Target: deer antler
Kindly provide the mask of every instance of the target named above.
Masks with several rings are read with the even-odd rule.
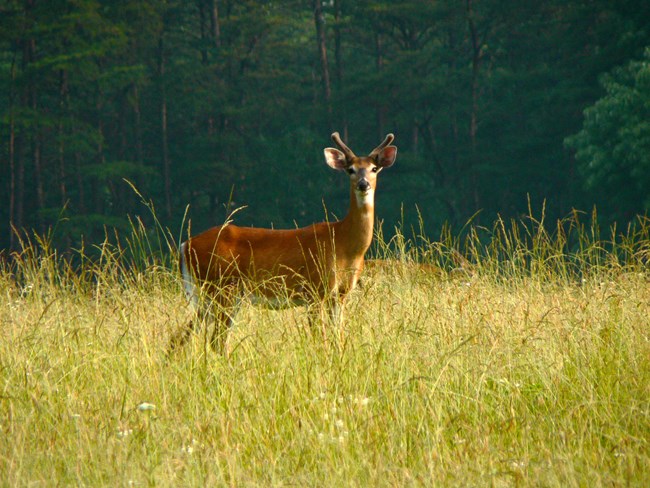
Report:
[[[394,136],[392,133],[388,133],[390,134],[387,134],[383,142],[378,146],[370,153],[368,157],[374,158],[388,145],[394,140]]]
[[[356,157],[352,150],[341,140],[339,132],[334,132],[331,136],[332,140],[338,145],[345,155],[348,160],[352,160],[351,159]]]

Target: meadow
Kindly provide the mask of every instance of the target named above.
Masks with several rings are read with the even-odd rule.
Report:
[[[80,249],[74,265],[53,250],[46,238],[24,237],[22,252],[0,262],[0,486],[589,486],[649,486],[650,477],[650,220],[640,217],[632,227],[603,232],[587,218],[575,216],[547,229],[534,219],[466,229],[461,239],[443,231],[438,239],[396,237],[386,242],[379,232],[371,255],[382,260],[368,267],[361,286],[346,302],[344,341],[332,332],[324,338],[309,333],[304,308],[275,311],[246,306],[239,315],[228,358],[215,354],[207,344],[204,327],[185,348],[167,357],[168,339],[190,316],[171,248],[156,248],[140,224],[127,239],[107,238],[92,260]]]

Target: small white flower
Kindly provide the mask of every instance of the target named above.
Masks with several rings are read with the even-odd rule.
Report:
[[[524,461],[518,460],[512,460],[510,463],[512,468],[515,469],[523,469],[526,467],[526,463]]]
[[[344,426],[344,421],[341,419],[337,419],[335,423],[335,425],[339,428],[343,428]]]
[[[118,438],[122,439],[132,434],[133,430],[131,429],[120,429],[122,430],[118,430],[117,435]]]
[[[366,406],[369,404],[370,400],[370,398],[368,397],[362,397],[364,398],[359,397],[355,397],[354,402],[356,404],[360,406]]]

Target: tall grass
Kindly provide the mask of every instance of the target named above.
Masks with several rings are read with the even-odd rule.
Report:
[[[437,239],[429,239],[420,228],[409,239],[402,228],[388,242],[379,234],[372,252],[384,265],[367,270],[362,286],[346,302],[346,340],[340,349],[328,347],[306,331],[308,314],[302,307],[276,312],[245,306],[238,317],[229,359],[212,353],[199,336],[171,358],[164,355],[170,336],[184,324],[189,314],[174,263],[173,245],[152,237],[137,220],[128,239],[110,235],[97,249],[97,259],[81,248],[73,260],[61,257],[43,237],[24,238],[22,251],[0,265],[0,479],[4,485],[171,486],[396,486],[413,485],[436,486],[646,486],[650,478],[650,234],[650,221],[644,217],[623,231],[614,229],[604,238],[593,219],[576,213],[548,230],[542,218],[496,223],[488,229],[470,225],[458,236],[445,229]]]

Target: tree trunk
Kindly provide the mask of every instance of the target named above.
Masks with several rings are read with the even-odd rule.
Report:
[[[412,150],[416,155],[419,149],[419,129],[418,125],[417,120],[413,120],[412,131]]]
[[[9,243],[9,248],[14,250],[14,242],[15,236],[12,227],[15,223],[16,213],[16,178],[15,155],[15,130],[13,108],[13,100],[10,107],[9,120],[10,131],[9,138],[9,157],[10,179],[9,213],[9,222],[8,235],[10,236]]]
[[[14,112],[15,95],[16,61],[17,51],[14,51],[11,66],[11,80],[9,94],[9,159],[10,181],[9,210],[9,225],[8,229],[9,241],[9,248],[13,250],[15,245],[15,234],[13,230],[14,225],[19,228],[22,224],[22,215],[17,215],[17,173],[15,151],[16,136]]]
[[[342,85],[343,71],[342,59],[341,42],[341,31],[340,27],[341,17],[341,0],[335,0],[335,26],[334,30],[335,34],[335,47],[336,79],[337,89],[340,90]]]
[[[207,36],[206,27],[205,0],[197,0],[199,12],[200,35],[201,41],[201,48],[200,46],[202,64],[207,66],[208,62],[207,41],[206,43]]]
[[[38,122],[32,124],[29,131],[30,135],[31,156],[33,169],[36,198],[36,215],[38,215],[40,210],[44,208],[44,197],[41,158],[41,130]],[[27,81],[24,88],[23,101],[23,105],[29,108],[35,116],[38,108],[37,97],[37,90],[35,84],[35,76],[30,76]],[[27,71],[30,65],[35,61],[36,49],[36,40],[32,37],[23,40],[23,59],[22,64],[23,72]],[[30,24],[34,22],[34,18],[33,10],[35,6],[35,0],[25,0],[25,16]],[[37,226],[41,232],[43,229],[39,222]]]
[[[65,156],[65,151],[63,119],[64,115],[63,110],[60,116],[58,125],[59,143],[59,186],[61,206],[65,206],[67,201],[66,177]],[[63,108],[67,107],[67,95],[68,91],[67,78],[67,70],[60,70],[60,84],[59,88],[60,102],[60,106]]]
[[[321,0],[313,0],[314,17],[316,30],[317,44],[321,65],[321,76],[323,87],[323,93],[328,112],[331,113],[331,88],[326,43],[324,19]]]
[[[67,107],[66,99],[67,95],[67,72],[64,70],[60,70],[60,88],[59,92],[60,96],[60,105],[62,108],[59,118],[57,130],[59,139],[58,156],[58,182],[60,197],[61,212],[66,208],[68,202],[66,182],[65,146],[64,127],[63,120]],[[71,247],[71,236],[67,234],[64,237],[65,248]]]
[[[383,54],[383,47],[381,35],[378,31],[375,34],[375,45],[376,65],[376,69],[378,74],[382,71],[384,63]],[[376,108],[376,121],[378,132],[377,137],[381,140],[384,134],[385,118],[385,109],[383,105],[379,102]]]
[[[44,191],[43,186],[42,163],[41,157],[42,151],[41,131],[38,121],[31,130],[31,143],[32,161],[34,173],[37,211],[36,214],[44,208]],[[38,110],[37,93],[34,80],[31,78],[26,87],[26,98],[33,114],[36,114]],[[26,42],[25,49],[25,65],[31,64],[35,58],[36,46],[35,39],[30,39]],[[45,230],[39,216],[38,228],[42,232]],[[33,0],[30,2],[33,7]]]
[[[210,14],[211,27],[213,40],[215,47],[219,48],[221,45],[221,38],[219,18],[218,7],[218,0],[209,0]]]
[[[342,0],[335,0],[335,52],[336,74],[336,89],[338,94],[336,98],[340,100],[343,87],[343,66],[341,40],[341,29],[340,24],[342,19],[341,4]],[[347,141],[348,130],[347,109],[345,104],[342,104],[339,108],[341,115],[342,123],[343,127],[342,128],[345,139]]]
[[[472,51],[472,67],[471,90],[471,96],[472,100],[469,133],[472,152],[472,162],[474,167],[470,168],[469,172],[471,179],[472,193],[474,201],[474,211],[480,209],[480,200],[478,192],[478,176],[475,167],[477,160],[477,139],[476,141],[477,130],[479,86],[479,78],[480,66],[482,55],[482,44],[478,37],[477,31],[473,16],[474,14],[473,9],[472,0],[467,0],[467,15]]]
[[[102,107],[102,103],[98,99],[96,106],[98,121],[97,125],[98,137],[97,155],[96,158],[99,165],[104,166],[105,162],[104,145],[104,125],[101,117]],[[94,186],[92,193],[94,197],[94,213],[99,214],[107,214],[108,210],[104,205],[104,199],[102,198],[103,192],[100,188],[102,183],[95,177]],[[101,92],[99,96],[101,100]]]
[[[85,193],[84,182],[82,174],[81,154],[76,150],[74,155],[75,163],[76,182],[78,190],[78,213],[82,215],[86,213],[86,208]]]
[[[134,84],[133,87],[134,105],[133,109],[135,118],[135,136],[136,158],[137,162],[141,167],[144,163],[143,144],[141,106],[138,84]]]
[[[200,37],[202,42],[201,49],[201,58],[204,65],[208,64],[209,57],[207,48],[210,44],[217,48],[221,47],[221,36],[219,18],[219,12],[217,0],[196,0],[199,13]],[[208,26],[208,18],[209,20],[209,29]]]
[[[168,142],[168,117],[167,102],[165,82],[165,63],[164,40],[162,32],[159,41],[159,73],[160,85],[161,135],[162,152],[163,170],[164,192],[164,204],[167,218],[171,218],[171,191],[170,162]]]

